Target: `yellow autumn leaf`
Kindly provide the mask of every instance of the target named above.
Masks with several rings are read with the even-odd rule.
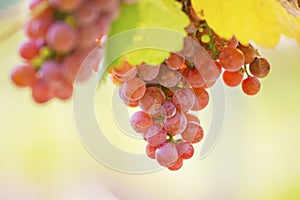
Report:
[[[276,46],[279,41],[282,34],[295,39],[300,43],[300,11],[298,7],[288,1],[282,0],[226,0],[228,1],[220,0],[192,0],[192,4],[198,16],[206,20],[209,26],[220,36],[227,39],[231,38],[232,35],[235,35],[241,43],[246,44],[250,41],[253,41],[260,46],[270,48]]]

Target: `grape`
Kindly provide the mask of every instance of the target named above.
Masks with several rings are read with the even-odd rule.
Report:
[[[55,91],[55,96],[60,99],[62,100],[66,100],[70,98],[71,98],[71,97],[73,93],[73,85],[71,83],[63,82],[65,83],[60,86],[62,87],[57,88],[56,93]]]
[[[185,129],[187,125],[187,121],[186,116],[182,113],[178,112],[171,118],[169,118],[165,119],[164,126],[164,128],[167,132],[173,136],[174,136],[183,132]]]
[[[170,53],[170,56],[166,59],[166,63],[169,68],[174,70],[178,70],[179,69],[185,64],[185,60],[184,56],[180,55],[182,54],[176,53]]]
[[[129,81],[135,77],[137,73],[137,68],[126,61],[125,61],[121,63],[123,64],[122,65],[116,68],[113,68],[112,71],[113,75],[120,81]]]
[[[78,23],[82,26],[87,26],[92,24],[96,22],[99,17],[99,8],[92,2],[87,2],[89,3],[84,3],[82,7],[78,10],[76,11],[75,16]]]
[[[71,12],[77,10],[81,5],[84,1],[85,0],[48,0],[51,5],[52,6],[62,11],[66,11]]]
[[[181,134],[182,137],[186,142],[191,143],[197,143],[201,141],[203,137],[203,130],[201,126],[197,123],[190,121],[189,121],[186,128]]]
[[[79,51],[75,51],[67,56],[64,60],[61,67],[61,70],[64,77],[67,81],[72,82],[76,79],[77,74],[84,59],[85,55],[84,53]]]
[[[59,52],[63,53],[68,52],[76,47],[78,40],[78,34],[76,30],[72,27],[62,22],[56,22],[50,26],[47,33],[46,40],[48,45],[52,48]]]
[[[236,37],[234,36],[227,42],[227,46],[235,48],[238,46],[238,41]]]
[[[32,12],[32,14],[33,18],[40,19],[52,19],[54,15],[54,11],[53,10],[48,4],[48,3],[43,0],[32,0],[29,2],[29,6]]]
[[[137,72],[139,76],[139,77],[145,81],[149,81],[153,80],[158,76],[160,68],[160,65],[154,66],[149,65],[145,64],[142,64],[137,66]]]
[[[176,163],[178,156],[177,152],[176,147],[174,144],[166,142],[167,143],[165,143],[156,149],[155,156],[155,157],[159,164],[165,167],[169,167]]]
[[[196,96],[195,101],[193,107],[192,106],[191,110],[196,111],[202,110],[203,109],[208,105],[209,101],[209,95],[207,91],[203,88],[194,88],[195,98]]]
[[[199,44],[195,40],[190,37],[185,37],[184,40],[184,44],[183,48],[181,52],[185,57],[192,57],[194,55]]]
[[[141,99],[144,95],[146,91],[146,86],[144,81],[138,78],[133,78],[132,80],[128,81],[125,82],[123,86],[123,91],[124,97],[131,101],[137,101]]]
[[[64,81],[63,77],[60,70],[61,65],[57,62],[53,61],[48,60],[50,61],[46,61],[42,66],[40,70],[42,75],[41,80],[42,80],[44,85],[51,91],[55,92],[65,84]]]
[[[153,147],[157,147],[164,143],[166,141],[167,133],[163,128],[162,126],[158,125],[151,125],[148,129],[145,135],[145,137],[148,143],[152,145]]]
[[[176,107],[172,102],[166,101],[162,106],[163,112],[166,118],[171,118],[175,115],[177,111]]]
[[[238,86],[243,80],[244,74],[238,71],[234,72],[226,71],[224,71],[223,76],[224,83],[228,86],[233,87]]]
[[[176,148],[177,148],[178,156],[183,159],[189,159],[193,156],[194,152],[194,148],[190,143],[186,142],[179,142],[181,143],[177,143]]]
[[[39,81],[41,82],[39,82],[33,86],[32,91],[32,96],[34,100],[38,103],[45,103],[50,100],[54,97],[54,93],[47,88],[43,83],[43,82]]]
[[[201,75],[196,68],[191,68],[187,67],[182,73],[183,76],[190,85],[195,88],[202,87],[204,86],[205,82],[202,77]]]
[[[148,87],[144,95],[139,101],[139,105],[143,111],[144,111],[152,115],[157,113],[161,110],[161,106],[165,101],[165,95],[163,91],[159,88],[155,87]]]
[[[157,148],[158,147],[154,147],[152,146],[148,143],[146,147],[146,152],[149,158],[155,159],[155,152]]]
[[[239,49],[230,47],[225,47],[221,53],[220,52],[219,58],[221,66],[228,71],[237,71],[241,68],[244,63],[245,59],[243,54]]]
[[[198,117],[189,113],[187,113],[185,114],[188,122],[191,121],[192,121],[199,124],[200,126],[200,121]]]
[[[28,64],[20,64],[13,69],[11,73],[11,78],[14,83],[18,86],[23,87],[30,86],[34,86],[37,81],[36,73],[36,69],[32,66]]]
[[[127,99],[124,95],[123,90],[122,92],[123,88],[122,86],[120,89],[119,87],[119,96],[121,99],[127,106],[132,107],[137,107],[138,105],[138,101],[134,101]]]
[[[89,50],[93,49],[96,45],[96,42],[95,42],[99,34],[100,30],[98,26],[96,25],[90,25],[92,26],[83,27],[79,28],[78,44],[77,48],[80,49],[85,50]]]
[[[168,169],[174,171],[178,170],[182,167],[183,163],[183,159],[182,158],[178,158],[178,160],[172,165],[168,167]]]
[[[134,113],[131,117],[130,123],[134,130],[139,133],[145,133],[152,124],[152,120],[150,116],[146,113],[142,111],[137,111],[139,112]]]
[[[267,76],[269,74],[270,70],[270,65],[268,61],[264,58],[256,58],[250,65],[249,67],[251,74],[259,78],[263,78]]]
[[[237,48],[242,51],[243,54],[245,58],[244,64],[248,64],[252,63],[257,55],[256,49],[250,44],[248,46],[244,46],[240,44]]]
[[[32,19],[26,24],[24,30],[28,37],[35,39],[41,38],[45,39],[47,34],[48,29],[51,25],[53,23],[52,20],[48,19]]]
[[[159,83],[163,86],[169,88],[176,86],[180,81],[181,77],[181,74],[179,72],[172,70],[168,67],[165,65],[161,65],[158,77],[157,78]]]
[[[242,83],[242,89],[245,94],[250,95],[254,95],[258,93],[260,89],[261,85],[260,81],[255,77],[249,77],[245,79]]]
[[[39,50],[34,40],[29,40],[25,42],[20,45],[19,49],[19,53],[24,59],[31,60],[39,54]]]
[[[174,95],[172,100],[175,105],[176,105],[177,109],[181,111],[182,112],[186,112],[190,110],[193,106],[195,102],[195,98],[194,94],[192,90],[188,88],[181,88],[183,89],[179,89],[174,92]]]
[[[194,64],[195,67],[199,73],[202,77],[202,78],[205,82],[205,84],[209,87],[213,85],[220,76],[220,73],[215,63],[216,62],[213,62],[211,58],[202,46],[201,48],[201,46],[197,48],[197,50],[191,59],[191,60]]]

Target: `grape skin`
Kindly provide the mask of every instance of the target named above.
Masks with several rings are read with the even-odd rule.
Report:
[[[223,78],[224,82],[227,86],[234,87],[238,86],[243,80],[244,74],[238,71],[236,72],[224,71],[222,78]]]
[[[159,147],[157,149],[155,153],[155,157],[159,164],[165,167],[169,167],[176,163],[177,159],[178,159],[178,155],[176,147],[174,144],[170,143],[166,142],[168,143],[165,143]]]
[[[256,95],[260,90],[261,84],[259,80],[255,77],[249,77],[245,79],[242,83],[242,89],[245,94],[250,95]]]
[[[259,78],[263,78],[267,76],[269,74],[270,70],[270,65],[268,61],[266,60],[268,59],[262,58],[258,58],[256,59],[251,63],[249,67],[251,74]]]
[[[152,124],[152,120],[150,116],[146,113],[142,111],[137,111],[139,112],[134,113],[131,117],[130,123],[134,130],[139,133],[145,133]]]
[[[223,68],[228,71],[237,71],[241,68],[245,61],[244,55],[243,54],[239,49],[230,47],[225,47],[219,56],[220,63]]]

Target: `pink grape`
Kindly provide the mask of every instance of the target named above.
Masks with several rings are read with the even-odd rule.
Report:
[[[159,164],[165,167],[169,167],[176,163],[178,158],[178,155],[176,147],[174,144],[166,142],[167,143],[165,143],[156,149],[155,156],[155,157]]]
[[[139,100],[139,105],[143,111],[144,111],[150,114],[151,115],[158,113],[161,109],[162,104],[165,102],[165,98],[166,98],[164,93],[160,88],[154,87],[148,87],[145,92],[144,96]]]
[[[73,93],[73,85],[69,83],[65,82],[63,82],[65,83],[60,86],[62,87],[60,87],[56,90],[55,95],[56,97],[62,100],[66,100],[70,98],[71,98],[71,97]]]
[[[167,132],[173,136],[174,136],[181,133],[186,129],[187,125],[187,119],[185,115],[182,113],[178,112],[171,118],[169,118],[165,119],[164,126],[164,128]]]
[[[193,156],[194,152],[194,148],[190,143],[186,142],[178,142],[176,146],[178,154],[179,157],[185,159],[189,159]]]
[[[34,86],[37,81],[36,73],[36,69],[32,66],[29,64],[25,63],[17,66],[12,70],[11,74],[11,78],[14,83],[18,86],[23,87],[30,86]]]
[[[123,91],[124,97],[131,101],[137,101],[141,99],[144,95],[146,91],[146,86],[144,81],[139,78],[133,78],[133,79],[124,83],[122,91]]]
[[[192,114],[188,113],[185,114],[188,122],[191,121],[192,121],[199,124],[200,126],[200,121],[198,117]]]
[[[191,110],[196,111],[202,110],[203,109],[208,105],[209,101],[209,95],[207,91],[203,88],[194,88],[195,100],[195,101],[192,108],[191,109]]]
[[[139,133],[145,133],[152,124],[152,120],[150,116],[146,113],[142,111],[137,111],[139,112],[134,113],[131,117],[130,123],[134,130]]]
[[[172,165],[167,168],[170,170],[175,171],[180,169],[183,165],[183,159],[179,157],[176,162]]]
[[[84,1],[85,0],[48,0],[51,5],[52,6],[62,11],[65,11],[72,12],[76,10],[81,6]]]
[[[137,107],[139,102],[137,101],[132,101],[128,99],[124,96],[124,94],[122,90],[123,90],[123,87],[122,87],[120,88],[119,89],[119,96],[123,102],[124,103],[128,106],[131,107]]]
[[[203,137],[203,130],[201,126],[197,123],[190,121],[189,121],[186,128],[181,134],[182,137],[186,142],[191,143],[197,143],[201,141]]]
[[[78,44],[77,48],[83,50],[89,50],[93,49],[96,45],[96,40],[100,32],[100,31],[99,27],[95,24],[90,26],[84,27],[79,28],[78,39]]]
[[[155,159],[155,152],[157,148],[157,147],[150,146],[152,145],[148,143],[146,147],[146,152],[149,158]]]
[[[250,95],[256,95],[260,90],[261,84],[259,80],[255,77],[249,77],[245,79],[242,83],[242,89],[245,94]]]
[[[160,65],[154,66],[149,65],[145,64],[142,64],[137,66],[137,72],[139,76],[139,77],[145,81],[149,81],[153,80],[158,76],[160,68]]]
[[[176,107],[172,102],[168,101],[166,101],[162,106],[163,111],[162,111],[164,114],[166,118],[171,118],[175,115],[177,111]]]
[[[181,74],[179,72],[172,70],[168,67],[165,65],[161,65],[158,77],[157,78],[159,83],[163,86],[169,88],[176,86],[180,81],[181,77]]]
[[[51,25],[53,23],[52,20],[48,19],[31,19],[25,26],[25,33],[26,33],[28,37],[35,39],[41,38],[45,39],[47,34],[48,29]]]
[[[92,24],[96,22],[99,17],[100,11],[99,13],[99,8],[92,2],[91,1],[83,4],[83,5],[80,9],[76,11],[75,16],[77,20],[78,23],[82,26],[87,26]]]
[[[19,49],[19,53],[23,58],[27,60],[31,60],[35,57],[38,56],[39,52],[39,50],[34,40],[29,40],[25,42],[20,45]]]
[[[163,128],[162,126],[157,125],[154,125],[150,126],[145,134],[145,137],[148,143],[152,145],[153,147],[157,147],[164,143],[166,141],[167,133]]]
[[[113,74],[118,80],[122,82],[127,81],[129,81],[135,77],[137,73],[137,68],[126,61],[125,61],[123,62],[122,62],[121,66],[120,66],[116,68],[112,68],[112,70],[111,70]]]
[[[176,90],[174,93],[173,99],[172,99],[174,104],[176,105],[177,109],[181,111],[182,112],[188,112],[193,106],[195,102],[195,98],[194,94],[192,90],[188,88],[183,88]]]
[[[221,66],[228,71],[237,71],[241,68],[245,61],[245,58],[243,54],[239,49],[231,47],[225,47],[221,53],[220,52],[219,58]]]
[[[178,70],[185,64],[185,60],[184,56],[178,53],[170,53],[170,56],[166,59],[166,63],[169,68],[174,70]]]
[[[47,88],[43,83],[44,82],[39,82],[39,83],[33,86],[32,91],[32,96],[34,100],[38,103],[45,103],[50,100],[54,97],[54,93]]]
[[[190,68],[188,67],[183,70],[182,74],[185,79],[191,86],[192,87],[196,88],[201,87],[203,87],[205,83],[205,80],[204,82],[203,78],[199,72],[196,68]]]
[[[56,22],[50,26],[47,33],[46,40],[48,45],[55,50],[63,53],[68,52],[75,48],[77,44],[78,40],[78,34],[75,28],[72,27],[62,22]]]

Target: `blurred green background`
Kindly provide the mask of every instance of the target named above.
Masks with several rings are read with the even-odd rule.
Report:
[[[180,171],[172,172],[165,170],[143,175],[124,174],[110,169],[97,162],[84,148],[81,144],[75,129],[72,110],[72,102],[53,101],[45,105],[36,105],[31,98],[29,90],[16,88],[11,82],[9,76],[12,67],[20,61],[16,50],[18,46],[25,38],[19,29],[11,37],[0,42],[0,200],[7,200],[84,200],[101,200],[105,199],[138,200],[168,199],[179,200],[183,199],[196,200],[251,200],[255,199],[270,200],[300,200],[300,194],[300,110],[299,106],[300,98],[300,47],[292,40],[283,39],[275,50],[260,49],[261,54],[268,58],[272,65],[272,70],[268,78],[264,79],[261,93],[254,97],[249,97],[242,94],[240,88],[226,88],[226,117],[222,137],[212,153],[205,159],[200,161],[197,157],[202,144],[197,145],[195,158],[185,162],[183,167]],[[110,136],[110,140],[121,148],[131,151],[142,152],[145,145],[143,141],[134,142],[130,143],[131,138],[125,138],[115,133],[114,124],[107,124],[114,133]],[[0,20],[0,34],[11,27],[22,18],[22,13],[12,13]],[[207,123],[210,119],[209,114],[203,113],[201,120],[207,130]],[[111,116],[100,108],[96,111],[98,115]],[[0,5],[5,5],[2,0]]]

